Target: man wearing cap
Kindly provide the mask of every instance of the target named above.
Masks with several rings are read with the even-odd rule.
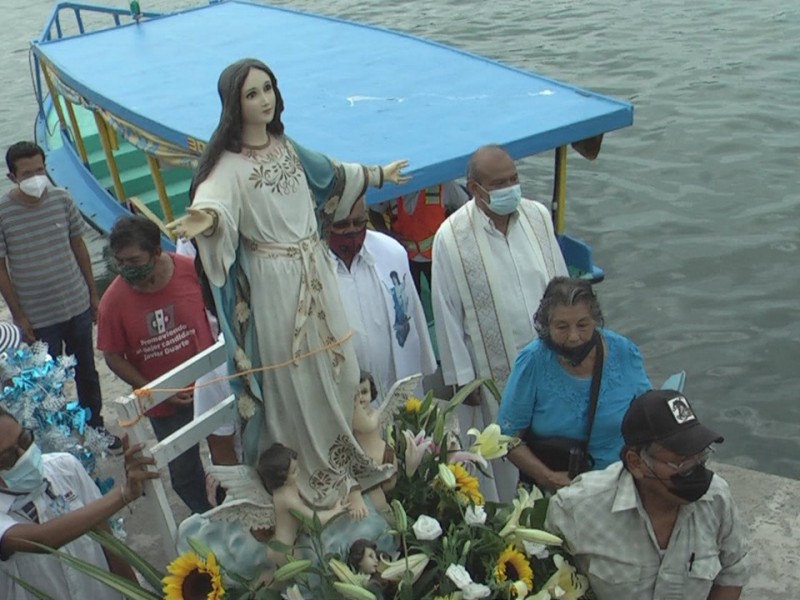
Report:
[[[549,505],[545,527],[563,536],[568,549],[573,553],[578,570],[586,575],[598,600],[651,600],[685,599],[736,600],[748,579],[749,561],[743,528],[726,482],[706,467],[714,443],[722,443],[723,437],[700,423],[686,398],[679,392],[668,390],[652,390],[634,399],[623,420],[622,429],[625,445],[621,452],[622,460],[601,471],[584,474],[554,496]]]

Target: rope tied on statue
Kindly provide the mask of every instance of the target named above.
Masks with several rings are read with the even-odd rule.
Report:
[[[153,392],[162,392],[174,394],[182,392],[191,392],[198,388],[212,385],[221,382],[244,377],[256,373],[274,370],[297,363],[298,361],[329,350],[344,343],[354,335],[352,330],[343,336],[325,345],[305,352],[279,363],[256,367],[240,371],[236,373],[217,377],[199,385],[193,385],[180,388],[157,388],[144,387],[133,390],[137,405],[138,415],[131,419],[120,419],[118,422],[121,427],[130,427],[136,425],[144,416],[146,409],[144,405],[146,401],[151,398]]]

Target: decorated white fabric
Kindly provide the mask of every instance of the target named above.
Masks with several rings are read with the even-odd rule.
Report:
[[[335,274],[318,235],[317,210],[307,173],[292,142],[285,138],[273,138],[273,144],[263,153],[252,156],[224,152],[208,178],[198,187],[193,207],[214,210],[220,218],[214,235],[196,237],[205,270],[213,286],[224,286],[230,273],[239,270],[247,289],[237,284],[234,314],[221,315],[227,328],[243,327],[252,346],[237,346],[233,358],[237,371],[283,365],[254,373],[256,384],[252,397],[238,396],[243,417],[262,414],[261,449],[278,442],[298,451],[300,494],[313,507],[330,507],[357,483],[366,488],[391,476],[362,453],[350,430],[354,397],[360,374],[350,341],[345,341],[349,332],[340,298]],[[323,206],[323,212],[334,219],[347,214],[367,183],[368,170],[360,165],[334,165],[342,175],[342,186]],[[245,430],[245,455],[258,456],[249,446]],[[223,327],[226,341],[240,340]]]
[[[437,337],[445,384],[461,386],[476,378],[493,378],[501,393],[518,351],[535,336],[533,317],[548,283],[554,276],[567,275],[567,268],[556,239],[549,213],[542,204],[523,199],[517,211],[511,218],[505,235],[498,231],[488,217],[471,201],[448,218],[436,234],[433,253],[433,282],[432,297]],[[481,483],[488,500],[508,501],[513,495],[517,477],[516,469],[507,462],[493,461],[494,481],[482,479]],[[483,403],[476,407],[462,405],[457,410],[462,434],[473,427],[481,430],[496,420],[499,403],[483,389]],[[462,437],[462,443],[466,445],[470,442]]]

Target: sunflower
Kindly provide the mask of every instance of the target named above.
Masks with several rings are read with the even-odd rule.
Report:
[[[220,570],[213,553],[209,553],[207,559],[203,560],[200,556],[193,552],[186,552],[174,560],[167,568],[169,574],[163,578],[163,591],[165,595],[165,600],[216,600],[223,597],[225,593],[222,584]]]
[[[477,478],[469,473],[465,467],[460,463],[454,463],[447,466],[455,476],[456,480],[456,492],[459,499],[465,503],[469,503],[477,505],[483,505],[485,501],[480,489],[479,482]]]
[[[495,570],[495,578],[499,583],[521,581],[527,586],[528,590],[533,590],[533,571],[526,557],[511,544],[499,556]]]
[[[417,398],[412,396],[407,399],[404,405],[404,410],[409,413],[419,413],[421,409],[422,405],[421,400]]]

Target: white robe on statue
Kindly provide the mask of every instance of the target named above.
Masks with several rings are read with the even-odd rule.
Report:
[[[381,399],[397,380],[418,373],[429,375],[436,371],[436,363],[423,308],[412,279],[406,251],[400,243],[385,234],[367,230],[364,244],[361,250],[354,258],[349,271],[343,261],[330,252],[336,267],[340,292],[350,326],[354,332],[354,345],[360,369],[371,374]],[[417,392],[420,396],[423,392],[421,382]]]
[[[436,234],[433,250],[433,281],[432,298],[437,338],[444,382],[449,385],[463,386],[476,378],[494,378],[501,394],[517,354],[536,334],[533,325],[533,318],[548,282],[555,276],[566,276],[568,272],[556,239],[548,209],[536,202],[523,199],[518,210],[511,217],[506,235],[502,234],[472,200],[448,218]],[[510,462],[497,460],[491,464],[494,481],[481,477],[481,486],[487,500],[511,501],[519,472]],[[481,430],[497,420],[498,402],[484,389],[482,404],[476,407],[462,405],[458,411],[463,444],[467,445],[466,431],[474,427]]]
[[[252,157],[224,151],[208,178],[198,187],[193,207],[214,210],[219,216],[218,228],[211,236],[201,235],[196,238],[206,274],[215,290],[221,325],[237,372],[268,367],[244,378],[251,395],[239,394],[239,410],[245,418],[260,414],[258,446],[262,449],[278,441],[298,452],[298,486],[304,499],[314,507],[330,507],[358,483],[365,490],[392,475],[369,458],[352,435],[351,422],[359,371],[351,340],[344,341],[350,332],[340,298],[337,281],[325,246],[320,242],[315,204],[309,184],[311,176],[299,157],[302,150],[286,138],[274,137],[269,149]],[[323,210],[334,220],[345,218],[367,184],[367,169],[359,165],[335,165],[343,175],[343,188],[333,192]],[[248,424],[244,433],[245,457],[253,465],[254,458]],[[321,155],[315,154],[316,165],[330,163]],[[229,291],[235,282],[235,295]]]

